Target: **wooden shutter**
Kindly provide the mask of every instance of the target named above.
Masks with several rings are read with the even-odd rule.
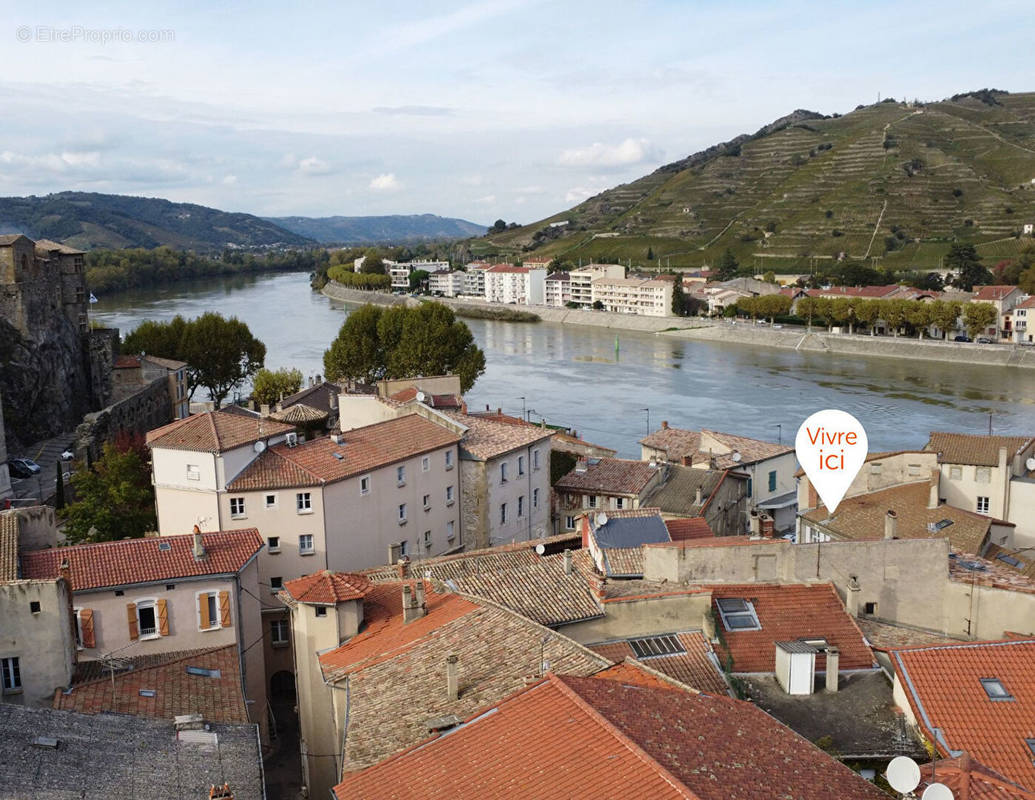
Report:
[[[137,640],[139,635],[136,607],[136,603],[128,603],[126,607],[127,609],[127,619],[129,630],[129,638],[132,640]]]
[[[231,618],[231,614],[229,592],[225,591],[221,591],[219,594],[219,602],[222,627],[231,627],[232,623]]]
[[[201,629],[206,629],[210,627],[212,623],[209,617],[208,606],[208,600],[209,594],[204,593],[199,595],[198,594],[198,599],[200,614],[200,625]]]
[[[96,647],[93,613],[93,609],[81,609],[79,613],[79,620],[81,635],[81,644],[84,649],[88,649]]]
[[[169,632],[168,611],[166,599],[160,599],[157,601],[158,621],[158,628],[160,636],[168,636]]]

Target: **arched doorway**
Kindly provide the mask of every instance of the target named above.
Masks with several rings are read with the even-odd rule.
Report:
[[[296,690],[294,676],[292,672],[285,670],[274,673],[270,680],[270,688],[269,697],[271,705],[289,704],[293,706],[296,698]]]

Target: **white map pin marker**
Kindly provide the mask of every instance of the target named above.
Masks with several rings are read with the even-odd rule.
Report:
[[[866,460],[868,449],[868,442],[865,430],[859,421],[849,413],[833,409],[826,409],[813,414],[803,422],[797,433],[795,443],[797,459],[830,514],[834,512]]]

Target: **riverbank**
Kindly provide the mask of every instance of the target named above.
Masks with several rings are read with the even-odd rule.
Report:
[[[753,325],[749,322],[739,322],[734,325],[724,321],[711,325],[675,331],[665,331],[664,335],[682,339],[721,342],[788,349],[803,352],[818,352],[840,355],[933,361],[984,366],[1005,366],[1035,369],[1035,348],[1001,344],[986,345],[971,343],[937,341],[903,337],[833,334],[815,330],[808,332],[800,328],[775,329],[766,325]]]

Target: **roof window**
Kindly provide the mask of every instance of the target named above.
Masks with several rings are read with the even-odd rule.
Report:
[[[685,654],[686,650],[675,635],[664,635],[659,636],[627,640],[638,659],[674,655]]]
[[[760,630],[761,626],[752,603],[742,598],[719,598],[716,602],[724,627],[729,631],[754,630]]]
[[[981,678],[980,682],[990,700],[997,701],[1011,701],[1015,699],[1006,689],[1000,679],[994,678]]]

